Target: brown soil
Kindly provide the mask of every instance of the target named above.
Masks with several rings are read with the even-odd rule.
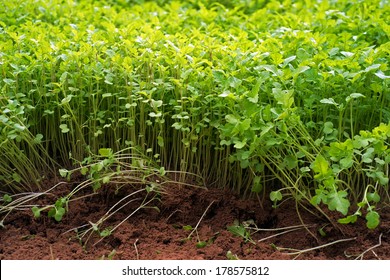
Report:
[[[243,201],[225,190],[215,189],[210,190],[172,185],[161,194],[160,200],[153,201],[149,206],[157,206],[161,211],[150,208],[141,209],[122,224],[110,235],[99,242],[98,234],[94,233],[87,239],[80,240],[77,234],[88,227],[74,229],[90,222],[96,223],[112,205],[130,192],[123,189],[117,194],[107,191],[70,202],[69,211],[59,223],[45,215],[35,220],[30,210],[12,212],[4,221],[5,229],[0,229],[0,259],[131,259],[227,259],[228,252],[240,259],[354,259],[358,257],[365,259],[390,259],[390,215],[383,208],[381,225],[376,230],[368,230],[363,219],[352,225],[331,225],[328,221],[305,210],[300,210],[300,220],[294,203],[287,201],[275,209],[267,202],[261,205],[257,199]],[[226,228],[233,225],[235,221],[241,224],[252,220],[251,226],[263,229],[257,232],[251,231],[250,241],[235,235]],[[140,200],[134,200],[115,214],[105,223],[104,227],[116,225],[123,220],[139,206]],[[310,227],[288,232],[287,230],[271,231],[275,229],[302,225],[302,221]],[[280,248],[291,248],[300,250],[313,249],[300,254],[288,255],[291,250],[284,250]],[[313,248],[342,239],[351,239],[317,249]],[[66,188],[57,188],[56,196],[69,192]],[[49,197],[43,197],[39,201],[42,205],[48,202]],[[200,224],[188,239],[191,232],[186,226],[195,227]],[[199,241],[205,242],[202,248],[196,247]],[[285,233],[274,237],[278,233]]]

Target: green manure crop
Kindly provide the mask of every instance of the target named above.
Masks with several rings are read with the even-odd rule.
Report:
[[[5,1],[0,10],[0,173],[3,209],[10,210],[11,194],[38,191],[45,192],[44,177],[60,175],[69,179],[76,170],[89,179],[82,187],[91,186],[96,192],[104,184],[124,184],[123,176],[135,183],[154,185],[152,177],[159,176],[193,184],[231,189],[245,196],[269,196],[275,207],[284,199],[293,198],[299,206],[317,211],[331,220],[323,206],[340,213],[339,223],[352,223],[363,215],[369,228],[376,228],[380,222],[378,206],[389,203],[390,71],[390,5],[387,0],[361,1],[244,1],[124,1],[29,0],[25,1]],[[51,208],[48,214],[60,220],[74,191]]]

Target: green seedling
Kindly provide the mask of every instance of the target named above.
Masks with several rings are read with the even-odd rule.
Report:
[[[113,260],[117,252],[114,248],[107,256],[107,258],[104,254],[100,259],[101,260]]]
[[[323,237],[326,237],[327,235],[325,231],[324,230],[325,226],[322,227],[318,229],[319,234]]]
[[[185,231],[192,231],[193,229],[194,228],[190,225],[186,225],[182,227]]]
[[[7,204],[11,202],[12,202],[12,197],[10,195],[6,194],[3,196],[3,201]]]
[[[388,17],[390,6],[384,1],[324,1],[306,0],[305,5],[276,1],[223,1],[217,5],[212,0],[190,1],[83,1],[83,5],[74,5],[74,1],[25,1],[5,1],[0,13],[0,155],[0,184],[3,191],[17,194],[43,191],[43,177],[61,176],[69,181],[78,172],[87,178],[83,185],[71,191],[69,198],[86,186],[99,193],[104,186],[117,185],[124,187],[146,184],[152,187],[152,178],[170,175],[182,183],[190,181],[202,185],[225,186],[247,198],[269,193],[275,208],[284,199],[294,199],[299,207],[311,207],[328,220],[333,219],[323,211],[322,205],[343,215],[341,222],[354,222],[359,215],[365,216],[368,228],[378,227],[380,208],[364,194],[366,186],[372,185],[383,204],[390,201],[388,172],[390,163],[389,139],[390,75],[388,64]],[[46,209],[54,219],[61,220],[68,209],[60,203],[47,208],[38,206],[32,211],[37,218]],[[2,213],[8,210],[13,201],[2,207]],[[350,213],[350,209],[360,208],[362,213]]]
[[[357,221],[358,217],[362,216],[362,209],[366,209],[367,212],[365,216],[366,221],[366,225],[368,229],[375,229],[380,223],[380,217],[379,213],[375,209],[375,205],[380,202],[380,197],[376,190],[375,186],[369,185],[365,191],[364,199],[358,204],[359,208],[355,212],[355,213],[346,217],[342,218],[338,220],[339,223],[344,224],[354,223]]]
[[[281,192],[279,191],[272,191],[270,194],[270,199],[273,203],[273,208],[276,208],[277,207],[277,203],[282,200],[283,197]]]
[[[67,211],[68,207],[68,198],[59,198],[55,203],[54,205],[50,205],[40,208],[34,205],[31,209],[33,213],[34,218],[40,218],[42,212],[46,210],[48,210],[48,217],[55,219],[58,222],[60,222]]]
[[[246,229],[244,225],[240,224],[238,220],[235,220],[233,225],[231,226],[227,226],[227,230],[233,234],[234,235],[242,238],[245,242],[249,242],[253,244],[256,244],[251,237],[251,236],[250,232]]]
[[[235,254],[234,254],[229,250],[228,252],[227,250],[226,257],[228,260],[239,260],[239,257]]]
[[[112,233],[112,227],[108,227],[106,228],[100,232],[99,233],[100,237],[106,237],[111,235]]]
[[[208,242],[204,241],[200,241],[196,243],[196,246],[198,249],[206,247],[208,244]]]

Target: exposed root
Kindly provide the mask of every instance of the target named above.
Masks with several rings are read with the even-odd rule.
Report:
[[[137,243],[139,239],[136,239],[134,243],[133,244],[135,248],[137,259],[138,261],[139,259],[139,255],[137,247]]]
[[[165,222],[169,222],[168,221],[174,214],[178,212],[183,212],[181,210],[177,209],[171,213],[166,219]]]
[[[297,227],[287,230],[278,233],[261,239],[259,240],[258,241],[258,242],[262,242],[269,239],[282,235],[298,230],[306,229],[309,227],[307,226],[302,226],[304,225]],[[277,228],[276,230],[278,230]]]
[[[379,243],[369,248],[356,257],[355,260],[363,260],[364,255],[369,252],[372,251],[373,254],[380,260],[380,259],[377,255],[373,250],[374,249],[381,246],[382,244],[382,232],[379,236]]]
[[[321,249],[326,247],[331,246],[338,243],[351,241],[356,240],[356,236],[355,238],[350,238],[337,240],[329,243],[314,247],[306,249],[301,250],[297,249],[290,248],[286,248],[274,246],[278,251],[291,251],[283,254],[290,255],[297,255],[294,259],[300,256],[301,254],[316,250]]]
[[[197,232],[197,229],[200,223],[204,217],[208,210],[215,201],[212,201],[208,206],[202,215],[198,222],[194,228],[188,236],[187,239],[190,239],[191,235],[195,232]],[[199,240],[199,237],[198,238]]]

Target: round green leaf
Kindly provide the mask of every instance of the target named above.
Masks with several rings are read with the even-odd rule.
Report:
[[[368,201],[371,202],[379,203],[378,202],[380,201],[380,197],[378,193],[374,192],[376,193],[367,193],[367,197],[366,195]]]
[[[270,197],[271,201],[278,201],[282,200],[282,193],[279,191],[273,191],[270,193]]]
[[[371,211],[367,213],[366,218],[367,222],[366,224],[368,229],[374,229],[378,226],[380,222],[380,218],[379,214],[375,211]]]

